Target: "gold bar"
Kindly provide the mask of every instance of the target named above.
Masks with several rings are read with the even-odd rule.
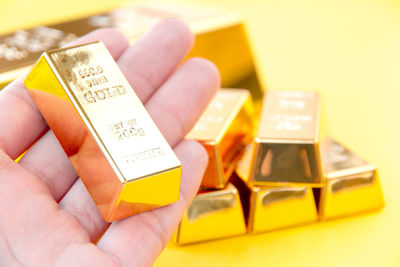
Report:
[[[326,180],[324,187],[321,190],[321,195],[319,207],[320,218],[324,220],[352,215],[358,213],[378,209],[384,207],[384,200],[379,178],[378,172],[375,166],[371,165],[351,151],[333,139],[328,137],[321,142],[321,152]]]
[[[105,220],[112,221],[172,203],[179,199],[181,164],[127,81],[103,43],[97,42],[79,46],[44,52],[24,82],[42,114],[57,138],[92,197]]]
[[[216,239],[238,235],[246,233],[246,227],[239,195],[238,191],[232,184],[228,184],[226,188],[221,190],[207,191],[200,191],[191,204],[185,213],[172,239],[176,244],[186,244],[209,240]]]
[[[248,155],[239,163],[238,172],[248,180],[252,184],[260,186],[283,186],[290,185],[317,186],[322,186],[323,179],[319,147],[320,115],[320,97],[318,93],[312,92],[281,92],[276,91],[266,93],[264,100],[258,132]]]
[[[313,188],[305,186],[272,186],[262,187],[250,185],[236,175],[232,180],[233,184],[238,188],[243,203],[249,203],[244,205],[245,214],[247,215],[247,231],[250,233],[255,233],[271,231],[295,226],[315,222],[318,220],[318,216]]]
[[[220,70],[223,87],[250,88],[254,100],[262,100],[262,88],[260,79],[257,75],[254,61],[247,37],[243,19],[238,15],[218,10],[210,9],[192,5],[188,5],[165,3],[133,3],[110,11],[105,13],[66,22],[23,30],[0,36],[0,88],[23,73],[29,66],[33,64],[43,51],[58,48],[82,35],[99,28],[106,27],[116,28],[121,31],[133,42],[146,32],[150,26],[162,19],[172,17],[179,18],[187,22],[196,36],[196,42],[194,47],[191,51],[189,57],[197,56],[206,58],[214,62]]]
[[[199,141],[205,148],[209,156],[209,163],[204,175],[201,186],[204,188],[224,188],[229,178],[233,172],[240,157],[244,146],[252,140],[252,116],[253,112],[251,98],[249,92],[243,89],[220,89],[217,93],[193,129],[187,134],[186,138]]]

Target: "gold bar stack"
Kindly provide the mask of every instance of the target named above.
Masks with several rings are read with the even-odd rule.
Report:
[[[179,199],[181,164],[127,81],[103,43],[97,42],[79,46],[44,52],[24,82],[37,106],[63,148],[105,220],[112,221],[172,203]]]
[[[220,89],[192,130],[185,138],[196,140],[203,144],[209,155],[209,163],[203,178],[200,191],[186,212],[175,234],[174,241],[179,244],[184,244],[242,234],[246,233],[246,226],[238,191],[229,181],[246,144],[252,140],[252,124],[253,114],[251,98],[249,91],[242,89]]]
[[[213,188],[220,189],[224,188],[228,180],[236,167],[236,165],[241,156],[243,149],[252,139],[252,104],[249,92],[243,89],[220,89],[193,129],[187,134],[186,138],[196,140],[203,144],[207,151],[209,156],[209,163],[200,187],[207,188]]]
[[[319,148],[320,116],[321,105],[320,96],[313,92],[296,92],[270,91],[265,94],[259,123],[258,132],[252,144],[247,146],[245,154],[239,163],[236,172],[243,182],[236,182],[241,192],[250,192],[241,194],[249,196],[248,231],[252,233],[274,230],[291,226],[317,221],[318,217],[313,188],[322,186],[323,178]]]

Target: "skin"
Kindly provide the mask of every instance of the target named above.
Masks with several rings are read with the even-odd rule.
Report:
[[[180,200],[173,204],[111,223],[104,221],[64,152],[38,110],[22,82],[23,78],[16,80],[0,93],[0,266],[150,266],[167,244],[183,213],[196,193],[208,161],[206,152],[198,142],[182,139],[193,126],[219,87],[220,83],[218,70],[211,62],[200,58],[192,58],[180,64],[194,43],[194,36],[183,22],[175,19],[167,19],[154,26],[147,34],[130,46],[127,39],[119,32],[109,29],[104,29],[93,32],[70,44],[74,45],[99,40],[103,41],[119,65],[124,74],[182,163],[183,167]],[[30,148],[17,164],[13,160]]]

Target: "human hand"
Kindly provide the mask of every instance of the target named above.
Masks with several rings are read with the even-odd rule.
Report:
[[[208,161],[206,152],[201,145],[194,141],[183,140],[186,133],[192,128],[219,86],[219,73],[213,64],[204,59],[194,58],[187,61],[177,69],[178,65],[193,45],[194,38],[187,26],[176,19],[167,19],[155,26],[145,35],[131,46],[123,35],[115,30],[104,29],[93,32],[70,44],[75,45],[99,40],[103,41],[168,142],[174,149],[183,166],[180,199],[176,203],[114,222],[110,224],[103,219],[51,130],[49,129],[22,82],[22,78],[15,81],[0,92],[0,266],[142,266],[151,265],[168,242],[184,211],[196,193]],[[30,148],[17,164],[13,161],[28,148]]]

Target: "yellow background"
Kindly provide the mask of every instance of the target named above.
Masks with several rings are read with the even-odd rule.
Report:
[[[260,69],[260,74],[265,78],[270,89],[301,89],[322,91],[327,121],[332,135],[373,163],[377,165],[380,171],[386,203],[385,209],[381,212],[321,223],[264,234],[245,236],[183,247],[169,246],[156,262],[156,266],[366,266],[400,266],[400,164],[398,160],[400,145],[400,2],[380,0],[363,1],[337,0],[316,1],[306,0],[219,0],[193,0],[192,2],[242,13],[248,22],[248,31]],[[124,1],[94,0],[71,0],[65,1],[43,0],[0,0],[0,31],[4,32],[24,26],[63,19],[106,9]],[[183,0],[174,2],[190,2]]]

